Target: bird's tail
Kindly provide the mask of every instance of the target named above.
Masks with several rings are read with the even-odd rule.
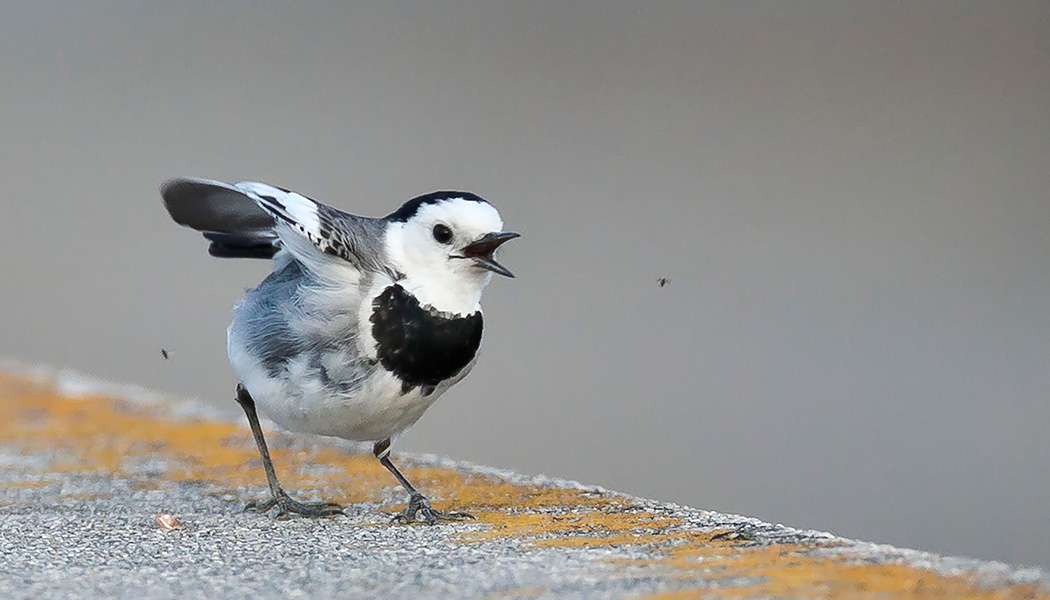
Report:
[[[161,194],[166,208],[173,219],[178,223],[201,232],[211,243],[208,251],[212,256],[238,258],[272,258],[280,248],[274,218],[258,205],[256,200],[239,188],[213,180],[190,178],[176,178],[165,182],[161,188]]]

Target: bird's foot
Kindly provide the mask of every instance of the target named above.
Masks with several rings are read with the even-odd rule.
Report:
[[[458,521],[475,520],[474,516],[466,512],[456,511],[443,512],[432,508],[427,499],[420,494],[415,494],[410,499],[408,506],[391,520],[397,523],[410,523],[416,520],[418,514],[421,520],[428,525],[433,525],[440,521]]]
[[[336,503],[324,502],[299,502],[288,496],[282,489],[278,493],[265,501],[252,502],[246,505],[245,512],[250,510],[262,513],[266,513],[276,506],[278,510],[275,517],[280,518],[287,517],[290,512],[307,517],[324,517],[338,515],[345,515],[342,506]]]

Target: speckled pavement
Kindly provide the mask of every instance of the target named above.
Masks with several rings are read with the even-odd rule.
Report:
[[[403,492],[369,453],[314,437],[269,434],[282,483],[299,498],[347,503],[346,517],[277,519],[240,510],[246,502],[264,496],[264,476],[247,428],[199,402],[173,399],[133,387],[105,384],[77,374],[2,364],[0,376],[0,598],[546,598],[697,597],[768,598],[862,597],[867,598],[1050,598],[1050,577],[1043,571],[875,545],[729,515],[622,495],[597,487],[455,463],[437,457],[396,455],[407,475],[432,497],[436,508],[469,510],[478,520],[434,526],[392,524],[389,517],[405,505]]]

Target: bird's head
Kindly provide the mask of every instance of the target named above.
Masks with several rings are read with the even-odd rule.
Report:
[[[397,211],[387,216],[386,251],[396,269],[405,276],[402,284],[423,303],[439,310],[460,314],[470,314],[478,309],[482,291],[495,273],[509,277],[514,275],[495,259],[495,252],[504,243],[520,234],[502,231],[503,222],[497,210],[485,200],[468,192],[443,191],[424,195],[409,201]]]

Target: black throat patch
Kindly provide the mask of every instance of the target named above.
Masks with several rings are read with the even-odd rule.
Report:
[[[473,360],[481,341],[483,324],[481,311],[465,317],[452,317],[431,308],[423,308],[417,299],[397,283],[386,288],[373,302],[373,310],[370,320],[373,324],[372,333],[377,342],[378,358],[383,367],[392,372],[404,381],[403,392],[417,386],[432,387],[456,375]]]

